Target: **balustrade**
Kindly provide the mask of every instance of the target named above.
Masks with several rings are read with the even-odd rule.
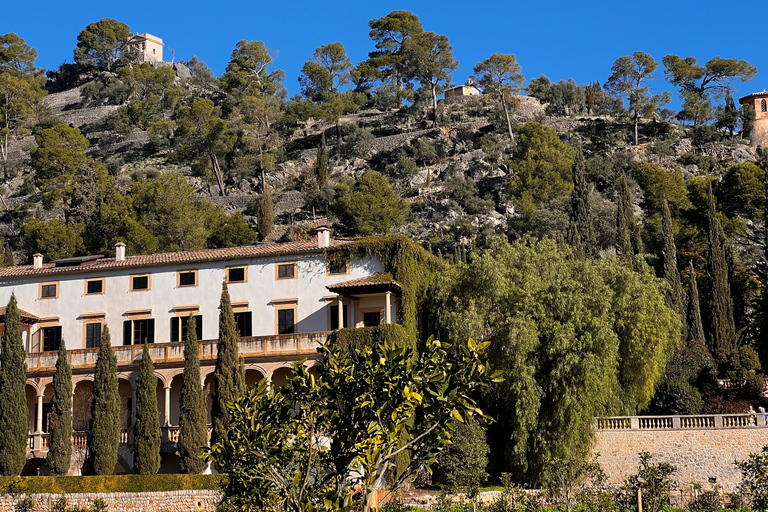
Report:
[[[722,415],[718,414],[708,415],[674,416],[630,416],[599,418],[595,422],[596,430],[600,431],[619,430],[692,430],[730,428],[763,428],[768,426],[768,415],[760,413],[734,414]]]

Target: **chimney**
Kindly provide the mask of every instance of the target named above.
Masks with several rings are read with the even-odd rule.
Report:
[[[328,248],[330,245],[330,229],[325,226],[317,228],[317,238],[318,248]]]
[[[42,268],[43,264],[43,255],[39,253],[37,253],[33,255],[33,268],[38,269]]]
[[[115,247],[115,261],[124,261],[125,259],[125,249],[126,245],[122,242],[118,242]]]

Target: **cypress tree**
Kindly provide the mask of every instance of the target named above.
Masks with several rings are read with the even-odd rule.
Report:
[[[583,153],[579,147],[577,151],[573,167],[574,189],[571,196],[571,210],[568,233],[568,242],[573,249],[575,256],[580,259],[593,258],[596,253],[596,239],[594,227],[588,201],[589,190],[585,174]]]
[[[28,411],[26,397],[26,353],[23,345],[20,315],[15,294],[13,294],[6,308],[4,324],[5,328],[0,347],[0,434],[0,473],[4,476],[16,476],[21,472],[26,460],[26,450],[29,431],[28,424]]]
[[[329,173],[329,163],[327,147],[325,136],[323,132],[321,139],[321,144],[318,153],[315,168],[315,172],[318,185],[321,188],[325,186]]]
[[[53,416],[52,425],[49,436],[49,450],[47,456],[47,463],[52,475],[65,475],[68,471],[71,463],[72,445],[71,440],[73,428],[72,406],[73,394],[71,366],[68,361],[67,352],[64,340],[62,340],[60,346],[52,384],[53,390],[51,405]]]
[[[626,174],[622,172],[618,180],[617,201],[617,233],[616,252],[620,260],[629,265],[633,264],[635,255],[643,252],[643,246],[639,229],[634,218],[634,208]]]
[[[199,350],[194,316],[190,316],[187,325],[187,332],[184,349],[184,358],[185,362],[180,400],[180,431],[177,446],[180,457],[180,466],[182,471],[189,474],[200,474],[206,469],[206,462],[201,456],[207,444],[207,421],[206,398],[204,394],[200,376]]]
[[[721,225],[717,216],[711,182],[708,189],[708,240],[709,244],[708,271],[710,282],[710,335],[711,349],[718,364],[726,363],[732,352],[736,341],[736,335],[733,311],[733,306],[728,277],[728,268],[726,252],[726,239]]]
[[[689,296],[688,315],[690,339],[698,340],[705,343],[705,334],[701,315],[697,279],[693,263],[691,260],[689,268],[690,273],[689,282],[690,291]]]
[[[263,181],[263,190],[257,218],[257,224],[258,230],[262,237],[262,239],[266,239],[272,231],[274,227],[274,219],[273,202],[271,192],[271,188]]]
[[[13,266],[15,262],[14,254],[7,240],[4,240],[3,247],[3,252],[2,261],[0,264],[0,266],[6,267],[9,266]]]
[[[226,408],[230,402],[244,393],[246,388],[245,384],[244,367],[238,353],[238,344],[239,338],[237,334],[236,325],[226,282],[223,285],[220,304],[219,335],[217,347],[217,356],[214,374],[214,391],[212,409],[212,417],[213,429],[211,443],[214,444],[227,438],[227,434],[231,427],[231,416]]]
[[[136,382],[136,417],[134,425],[134,441],[133,445],[134,455],[134,471],[138,474],[156,474],[160,467],[160,455],[161,435],[157,396],[157,379],[154,373],[154,367],[148,347],[145,342]]]
[[[664,276],[670,286],[670,301],[673,308],[679,315],[684,326],[687,325],[686,319],[685,302],[684,293],[677,264],[677,258],[673,223],[667,199],[664,196],[662,204],[662,222],[663,250],[662,254],[664,271]],[[684,337],[688,336],[684,333]]]
[[[101,475],[112,475],[117,462],[118,449],[120,440],[120,401],[117,374],[117,366],[116,357],[111,346],[111,339],[108,327],[105,325],[100,344],[95,367],[91,411],[91,421],[88,436],[88,448],[90,467],[94,474]]]

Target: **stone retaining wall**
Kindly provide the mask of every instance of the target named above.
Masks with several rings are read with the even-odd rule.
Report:
[[[159,512],[163,511],[184,512],[214,512],[216,505],[221,497],[220,491],[212,490],[188,490],[184,491],[123,493],[100,493],[72,494],[66,495],[68,507],[90,507],[93,501],[100,499],[105,502],[109,512]],[[37,503],[33,512],[49,512],[51,508],[63,495],[53,494],[35,494],[30,496]],[[13,512],[15,504],[25,497],[5,495],[0,497],[0,512]]]

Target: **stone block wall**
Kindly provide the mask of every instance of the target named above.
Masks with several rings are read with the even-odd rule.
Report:
[[[66,495],[68,507],[90,507],[93,501],[100,499],[106,503],[109,512],[159,512],[163,511],[184,512],[214,512],[221,495],[219,491],[211,490],[188,490],[184,491],[123,493],[100,493],[72,494]],[[62,495],[50,494],[35,494],[30,497],[36,501],[34,512],[49,512],[54,504],[60,499]],[[5,495],[0,497],[0,512],[13,512],[15,504],[25,497]]]

